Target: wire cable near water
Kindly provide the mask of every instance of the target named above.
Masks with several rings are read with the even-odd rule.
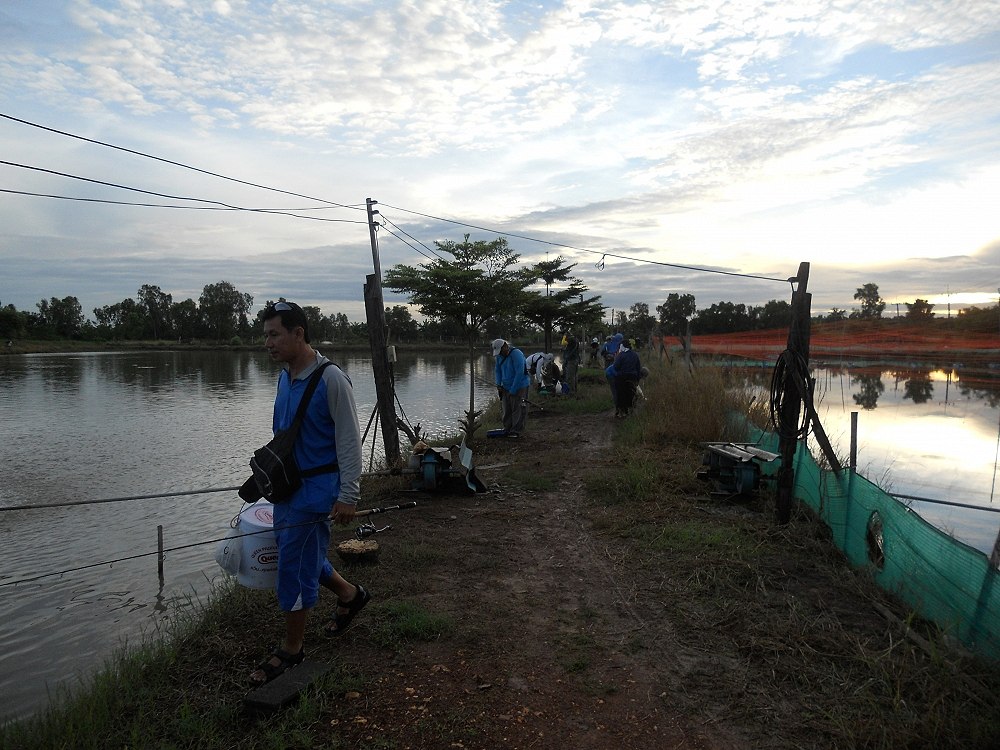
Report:
[[[41,574],[28,578],[0,582],[0,587],[16,585],[33,582],[45,578],[97,567],[133,560],[169,552],[179,551],[209,544],[213,544],[242,537],[273,533],[274,528],[268,528],[257,531],[240,533],[229,536],[192,543],[100,562],[92,563],[67,569]],[[409,509],[417,507],[416,500],[396,505],[373,508],[359,511],[355,514],[355,518],[361,518],[392,511]],[[279,526],[278,530],[326,522],[329,518]],[[240,514],[245,510],[241,508]]]
[[[8,511],[27,510],[108,503],[144,499],[155,499],[220,492],[235,491],[240,490],[240,485],[224,487],[189,490],[155,494],[135,495],[110,498],[31,504],[0,507],[0,512]]]

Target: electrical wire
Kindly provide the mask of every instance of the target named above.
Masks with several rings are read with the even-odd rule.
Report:
[[[287,215],[309,220],[326,221],[336,221],[360,224],[365,224],[368,222],[351,220],[336,220],[323,217],[301,216],[282,210],[249,208],[230,204],[214,200],[162,193],[110,182],[45,168],[12,162],[0,159],[0,164],[53,175],[114,188],[167,199],[203,203],[229,210]]]
[[[398,235],[390,229],[383,227],[381,228],[395,238],[412,249],[427,260],[433,262],[435,258],[423,252],[412,244]]]
[[[315,201],[327,204],[331,206],[356,210],[365,210],[365,204],[345,204],[247,181],[217,173],[172,160],[82,136],[72,133],[45,126],[6,114],[0,113],[1,118],[60,135],[157,161],[232,182],[260,189]]]
[[[435,220],[489,232],[500,235],[602,256],[597,266],[603,270],[604,259],[608,257],[639,263],[643,263],[698,272],[785,283],[790,280],[755,274],[749,274],[641,258],[590,249],[500,230],[437,216],[388,204],[381,204],[388,208]],[[311,200],[342,208],[357,210],[363,210],[367,205],[339,203],[295,192],[238,179],[176,161],[46,126],[0,112],[1,118],[49,132],[168,164],[239,184]],[[125,188],[148,194],[180,200],[203,200],[197,199],[164,195],[132,188]],[[270,213],[284,213],[279,211],[256,209],[247,209],[227,206],[236,210],[256,211]],[[91,181],[116,187],[124,187],[108,183],[93,180]],[[320,221],[319,217],[305,217],[288,214],[300,218],[314,218]],[[212,201],[206,201],[224,206],[228,205]],[[392,223],[401,232],[405,231]],[[414,241],[420,242],[408,234]],[[396,238],[402,240],[399,236],[394,234]]]
[[[397,230],[419,244],[438,259],[443,260],[445,259],[433,249],[404,230],[385,216],[385,214],[380,212],[380,216]]]
[[[0,188],[0,192],[5,193],[35,197],[41,197],[71,201],[129,206],[201,211],[239,211],[278,214],[299,218],[339,223],[367,224],[367,221],[343,219],[335,219],[323,217],[300,216],[293,212],[301,211],[330,210],[330,207],[311,207],[287,209],[244,208],[236,207],[214,206],[196,206],[147,203],[106,199],[77,197]]]
[[[599,255],[602,261],[606,257],[611,257],[631,261],[706,273],[712,273],[731,276],[776,282],[784,284],[789,282],[788,278],[779,278],[699,267],[641,258],[637,258],[604,251],[599,251],[514,233],[436,216],[409,209],[382,203],[381,205],[391,209],[405,212],[431,219],[505,236],[558,247]]]

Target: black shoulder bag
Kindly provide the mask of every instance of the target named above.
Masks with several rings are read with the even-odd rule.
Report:
[[[240,497],[247,502],[254,502],[262,497],[274,504],[287,503],[301,486],[303,478],[338,471],[338,463],[331,463],[300,471],[294,456],[294,445],[307,409],[325,368],[334,363],[326,362],[319,366],[311,376],[291,424],[287,429],[278,432],[266,445],[255,451],[250,461],[252,475],[239,490]]]

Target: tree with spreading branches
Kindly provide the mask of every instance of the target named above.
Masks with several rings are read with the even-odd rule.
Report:
[[[467,444],[471,444],[479,424],[476,418],[483,412],[475,410],[476,342],[486,322],[503,310],[516,310],[523,307],[526,287],[532,282],[532,277],[516,267],[520,256],[510,248],[506,239],[501,237],[491,241],[471,241],[467,233],[461,242],[435,241],[438,251],[450,255],[451,259],[439,257],[427,263],[414,266],[399,264],[385,271],[383,286],[393,291],[409,295],[409,301],[426,317],[441,321],[452,321],[464,332],[469,346],[470,372],[470,396],[469,409],[463,422]]]
[[[555,328],[571,328],[578,325],[595,325],[599,323],[604,309],[599,296],[584,298],[588,288],[582,281],[569,275],[576,264],[566,265],[561,256],[553,260],[541,261],[527,270],[533,283],[544,282],[545,292],[529,292],[525,306],[522,312],[523,317],[542,328],[544,335],[544,350],[551,353],[553,345],[552,333]]]

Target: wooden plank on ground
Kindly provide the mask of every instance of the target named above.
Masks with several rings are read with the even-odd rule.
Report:
[[[285,672],[270,682],[251,691],[244,699],[244,708],[249,712],[256,714],[266,714],[275,712],[295,702],[304,690],[332,669],[332,665],[323,662],[307,660]]]

